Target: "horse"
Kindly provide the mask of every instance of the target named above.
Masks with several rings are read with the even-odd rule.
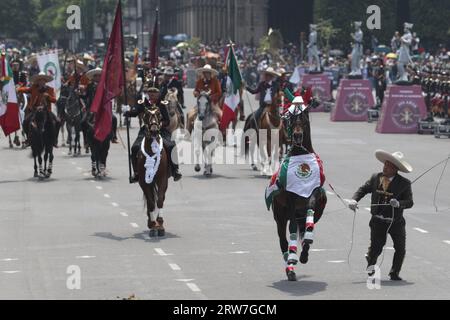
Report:
[[[276,223],[280,246],[285,264],[285,271],[289,281],[296,281],[295,266],[298,262],[297,248],[299,239],[302,247],[300,258],[300,262],[305,265],[308,261],[309,249],[313,242],[315,226],[321,218],[327,202],[327,198],[325,190],[321,186],[315,188],[309,197],[302,197],[281,187],[278,194],[273,197],[272,209],[274,219]],[[292,157],[304,155],[309,155],[318,158],[312,146],[310,124],[308,111],[307,109],[297,114],[291,115],[288,121],[288,127],[291,134],[291,141],[288,156]],[[301,164],[298,169],[301,174],[311,172],[308,165]],[[286,233],[288,221],[289,223],[289,242],[288,242]],[[321,185],[324,181],[324,177],[321,173]],[[321,168],[320,158],[317,162]]]
[[[214,151],[221,142],[217,141],[223,137],[219,130],[219,118],[213,110],[210,96],[210,92],[201,92],[197,98],[197,112],[188,121],[188,130],[191,135],[194,129],[196,142],[201,139],[204,163],[205,163],[204,170],[204,176],[209,177],[213,174],[212,162],[212,158]],[[200,160],[200,150],[196,149],[195,152],[196,162],[195,169],[196,173],[201,171]],[[205,139],[205,132],[209,130],[215,134],[210,137]],[[201,138],[197,135],[201,134]]]
[[[91,154],[92,168],[91,173],[94,178],[102,178],[107,176],[106,171],[106,161],[110,147],[111,139],[111,135],[106,138],[103,142],[98,141],[95,137],[95,132],[94,128],[95,122],[95,116],[93,113],[89,113],[86,118],[82,125],[83,129],[86,133],[87,142],[91,149]]]
[[[64,86],[61,90],[61,95],[59,104],[63,107],[63,119],[65,120],[68,134],[68,139],[69,149],[68,156],[72,155],[72,149],[73,151],[73,155],[76,156],[81,154],[81,137],[83,114],[82,110],[83,106],[78,95],[72,87],[68,86]],[[89,153],[89,147],[87,143],[85,143],[86,153]],[[75,137],[72,135],[75,134]]]
[[[170,118],[170,123],[168,129],[171,134],[178,129],[184,129],[183,119],[184,115],[180,113],[179,108],[178,94],[178,90],[174,88],[170,88],[172,89],[169,89],[167,94],[165,98],[165,100],[169,102],[168,106],[167,104],[168,111]]]
[[[165,195],[168,188],[169,170],[169,162],[167,153],[163,145],[163,139],[160,134],[162,117],[159,108],[153,108],[144,110],[143,120],[145,128],[145,136],[141,145],[141,149],[138,154],[137,162],[139,179],[139,184],[143,192],[146,204],[148,220],[149,237],[165,237],[165,231],[163,213],[163,208],[165,199]]]
[[[273,173],[272,170],[273,164],[277,162],[272,155],[279,155],[279,161],[283,156],[285,147],[288,141],[286,130],[281,116],[279,106],[282,104],[283,98],[282,94],[275,95],[273,103],[263,111],[258,124],[253,113],[246,120],[244,128],[244,132],[251,130],[256,134],[256,139],[260,154],[262,167],[261,171],[264,176],[269,176]],[[245,141],[245,153],[247,156],[250,152],[251,162],[251,166],[254,171],[258,170],[254,160],[254,150],[255,144],[251,145],[250,142],[252,135],[244,135]],[[276,145],[272,145],[272,130],[278,131],[278,150],[274,150]],[[266,144],[262,146],[260,144],[260,130],[265,130],[266,134]]]
[[[39,106],[32,116],[28,132],[30,133],[30,141],[32,153],[34,160],[34,178],[46,179],[50,178],[53,172],[52,168],[54,159],[53,150],[55,139],[55,132],[54,123],[52,123],[48,110],[46,106]],[[42,154],[44,151],[44,168],[42,168]],[[39,164],[39,174],[38,172],[37,159]],[[47,163],[49,160],[48,166],[47,168]]]

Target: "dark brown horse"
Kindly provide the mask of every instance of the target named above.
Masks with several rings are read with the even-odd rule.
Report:
[[[281,249],[286,266],[285,270],[289,281],[296,281],[295,266],[298,262],[297,249],[298,241],[300,241],[302,249],[300,256],[300,262],[305,265],[308,261],[308,257],[310,246],[313,242],[313,236],[315,224],[319,221],[324,211],[327,201],[326,193],[322,187],[317,187],[307,199],[282,188],[280,193],[274,197],[272,209],[276,223]],[[308,111],[307,110],[294,114],[288,114],[287,118],[289,135],[291,139],[291,144],[288,156],[293,156],[315,154],[311,140],[311,131]],[[286,232],[289,221],[289,243]]]
[[[150,237],[160,236],[161,237],[165,235],[164,221],[163,216],[163,208],[165,199],[165,195],[168,187],[169,169],[167,153],[163,147],[163,139],[160,134],[161,126],[161,114],[158,107],[144,110],[143,120],[146,131],[138,156],[137,162],[138,168],[139,182],[140,186],[143,191],[146,203],[148,220],[148,227],[150,230]]]

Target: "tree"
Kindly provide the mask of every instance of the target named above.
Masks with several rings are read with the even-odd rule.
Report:
[[[341,31],[339,28],[335,28],[332,24],[332,23],[331,19],[323,20],[322,19],[317,23],[317,27],[319,35],[320,35],[319,40],[322,44],[321,47],[323,47],[325,52],[327,52],[331,49],[330,45],[330,41],[336,37],[339,33]]]

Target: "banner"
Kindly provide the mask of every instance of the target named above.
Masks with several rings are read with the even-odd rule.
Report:
[[[38,64],[41,72],[43,72],[48,75],[52,76],[54,80],[48,83],[47,85],[55,89],[55,92],[61,88],[61,73],[58,54],[56,50],[50,52],[42,53],[37,56]]]

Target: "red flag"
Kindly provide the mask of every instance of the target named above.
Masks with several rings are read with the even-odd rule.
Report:
[[[124,87],[124,66],[122,24],[122,19],[121,0],[117,6],[115,18],[112,31],[109,40],[107,52],[104,61],[101,79],[97,89],[96,94],[91,107],[91,111],[96,114],[94,127],[95,137],[98,141],[103,142],[111,132],[112,126],[112,100],[120,95]]]
[[[158,9],[156,12],[156,19],[152,36],[150,50],[150,65],[152,69],[156,69],[156,68],[158,64],[158,54],[157,50],[159,33],[159,27],[158,22],[159,18]]]

